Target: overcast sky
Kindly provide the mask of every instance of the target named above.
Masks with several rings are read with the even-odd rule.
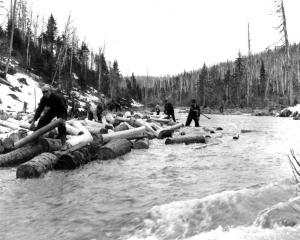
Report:
[[[148,70],[149,75],[164,75],[199,69],[205,63],[209,66],[214,63],[236,59],[239,49],[243,55],[248,53],[247,36],[247,24],[250,24],[251,43],[252,53],[261,51],[281,38],[275,27],[279,24],[279,19],[275,13],[275,5],[273,0],[87,0],[83,1],[73,0],[32,0],[33,11],[48,18],[51,12],[57,21],[60,31],[65,23],[70,12],[73,20],[73,24],[77,29],[80,39],[86,41],[90,48],[97,49],[105,43],[106,47],[105,52],[107,60],[117,60],[122,74],[127,75],[133,72],[137,75],[146,75]],[[300,41],[300,0],[284,0],[285,4],[289,38],[291,43]]]

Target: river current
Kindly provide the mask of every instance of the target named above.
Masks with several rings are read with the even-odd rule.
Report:
[[[223,127],[222,137],[218,138],[219,144],[197,149],[200,144],[189,144],[164,145],[165,140],[151,139],[149,150],[133,150],[129,153],[116,159],[107,161],[95,161],[71,171],[51,171],[41,178],[24,180],[16,178],[16,168],[0,168],[0,240],[7,240],[133,240],[183,240],[244,239],[285,240],[300,239],[300,199],[296,194],[296,185],[289,161],[290,149],[294,149],[296,156],[300,155],[300,122],[288,118],[266,117],[256,117],[248,115],[210,115],[211,120],[201,117],[200,125],[208,128]],[[185,122],[187,113],[175,113],[180,122]],[[179,130],[196,133],[199,129],[191,127]],[[233,139],[234,133],[246,130],[241,132],[237,141]]]

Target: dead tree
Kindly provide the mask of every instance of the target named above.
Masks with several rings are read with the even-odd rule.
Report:
[[[287,89],[289,97],[289,104],[293,103],[293,80],[290,72],[291,68],[290,59],[290,48],[289,44],[287,27],[287,23],[284,5],[283,0],[279,0],[275,3],[277,3],[276,8],[276,12],[279,16],[280,18],[280,24],[277,28],[277,29],[282,36],[281,35],[281,39],[284,41],[285,51],[285,59],[283,67],[284,67],[284,80],[287,84]]]
[[[10,61],[13,47],[13,38],[14,34],[15,22],[16,8],[17,0],[14,0],[14,5],[12,7],[12,14],[11,19],[12,25],[11,30],[10,43],[9,52],[7,60],[4,74],[4,78],[6,79],[6,74],[7,76]]]
[[[289,163],[290,163],[295,180],[297,185],[296,192],[296,197],[298,193],[299,190],[300,192],[300,163],[297,159],[296,157],[293,149],[290,149],[290,152],[292,157],[288,156]]]

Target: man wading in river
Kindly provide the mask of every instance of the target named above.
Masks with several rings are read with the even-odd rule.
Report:
[[[195,127],[199,127],[200,110],[200,109],[199,105],[196,104],[196,100],[194,99],[192,99],[192,102],[189,112],[186,122],[185,126],[190,126],[191,121],[194,120],[195,124]]]
[[[61,118],[64,120],[62,124],[58,126],[58,137],[56,138],[60,138],[62,143],[62,149],[66,149],[66,130],[65,121],[67,118],[67,106],[65,98],[63,96],[56,93],[52,92],[50,86],[46,85],[42,88],[43,97],[41,99],[35,114],[32,120],[28,122],[31,123],[30,129],[37,130],[43,127],[51,122],[51,121],[54,117]],[[35,121],[37,121],[41,115],[46,106],[48,109],[46,112],[40,119],[37,126],[35,128]]]
[[[169,102],[167,101],[169,100],[165,100],[164,111],[165,114],[169,116],[167,117],[169,120],[170,116],[171,116],[174,122],[176,122],[176,119],[175,118],[173,105]]]

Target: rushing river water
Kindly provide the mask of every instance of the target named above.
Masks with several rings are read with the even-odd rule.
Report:
[[[220,144],[196,150],[197,144],[164,145],[164,140],[153,139],[148,150],[133,150],[124,156],[108,161],[95,161],[73,171],[51,171],[41,178],[24,180],[15,178],[16,167],[0,169],[0,240],[7,240],[105,240],[109,239],[122,240],[162,240],[185,239],[193,240],[206,239],[295,239],[300,240],[300,200],[296,196],[296,186],[288,159],[291,147],[300,157],[300,122],[287,118],[265,117],[255,117],[247,115],[210,115],[211,120],[201,117],[200,125],[208,127],[223,127],[223,137],[219,138]],[[252,132],[241,133],[239,140],[233,140],[232,136],[236,131],[235,126],[239,129],[252,130]],[[177,113],[177,117],[184,123],[186,117],[184,113]],[[187,131],[198,131],[198,129],[191,127]],[[287,219],[293,217],[293,222]]]

